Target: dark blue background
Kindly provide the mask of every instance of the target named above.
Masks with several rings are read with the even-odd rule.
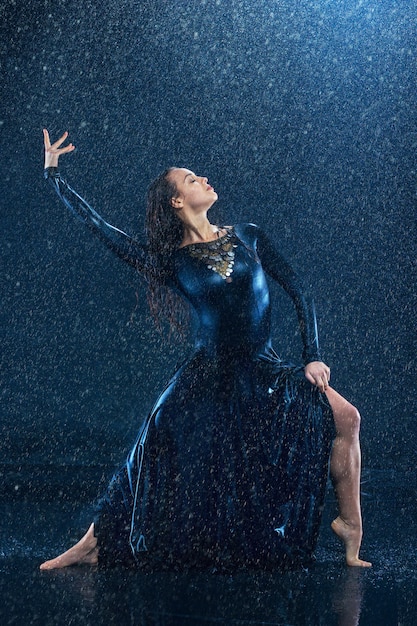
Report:
[[[324,357],[332,368],[332,384],[361,409],[364,464],[371,468],[413,469],[416,461],[415,206],[416,91],[415,70],[415,1],[383,0],[261,0],[117,1],[103,2],[32,1],[1,4],[1,109],[0,122],[2,267],[2,414],[0,438],[2,467],[30,471],[31,467],[117,465],[134,439],[140,423],[187,346],[163,344],[148,319],[142,281],[76,223],[42,180],[42,127],[46,125],[54,139],[67,128],[78,151],[61,159],[61,168],[68,180],[108,221],[132,233],[141,233],[144,213],[144,195],[149,181],[168,164],[183,165],[209,177],[221,197],[211,219],[215,222],[255,221],[266,228],[315,295]],[[276,350],[285,358],[299,359],[301,348],[291,302],[274,286]]]

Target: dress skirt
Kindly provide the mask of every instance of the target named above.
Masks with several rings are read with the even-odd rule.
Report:
[[[177,370],[151,411],[125,464],[113,478],[99,506],[95,527],[100,553],[100,564],[122,564],[148,570],[206,570],[229,571],[258,568],[266,569],[306,565],[312,560],[318,534],[328,473],[329,456],[335,432],[332,413],[326,397],[306,380],[303,367],[283,363],[270,347],[253,357],[227,353],[213,355],[203,348]]]

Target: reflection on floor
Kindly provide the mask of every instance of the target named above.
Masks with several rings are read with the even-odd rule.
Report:
[[[374,562],[372,570],[349,569],[344,566],[341,547],[328,528],[334,509],[333,497],[328,495],[315,566],[309,571],[278,573],[241,573],[231,576],[212,574],[147,574],[119,569],[109,571],[85,567],[45,572],[38,571],[38,564],[71,544],[88,524],[92,510],[88,502],[93,499],[87,488],[74,500],[74,482],[53,496],[53,481],[40,492],[35,480],[26,492],[19,483],[2,494],[0,540],[0,622],[1,626],[31,624],[46,626],[58,624],[165,626],[229,625],[332,626],[415,626],[417,622],[417,521],[413,514],[416,498],[416,477],[374,471],[365,473],[363,503],[366,534],[362,556]]]

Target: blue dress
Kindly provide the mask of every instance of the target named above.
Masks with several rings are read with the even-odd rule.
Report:
[[[188,302],[193,314],[194,351],[168,382],[148,416],[123,467],[115,475],[101,501],[95,525],[101,562],[130,564],[145,569],[215,569],[228,572],[244,568],[272,568],[310,563],[318,536],[334,430],[333,417],[326,397],[305,379],[303,366],[283,362],[273,350],[270,337],[270,299],[265,271],[285,289],[295,303],[304,347],[303,362],[320,360],[314,309],[306,298],[297,277],[260,228],[252,224],[241,224],[229,228],[216,241],[186,246],[175,251],[170,260],[167,284]],[[44,173],[66,205],[120,257],[141,272],[146,264],[146,246],[105,222],[63,179],[56,168],[48,168]]]

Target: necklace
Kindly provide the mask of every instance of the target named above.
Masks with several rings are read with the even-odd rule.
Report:
[[[219,230],[217,231],[218,239],[212,241],[188,245],[187,250],[192,257],[204,262],[207,268],[217,273],[227,282],[231,282],[231,275],[233,271],[233,267],[235,262],[235,249],[237,245],[233,243],[233,230],[228,228],[226,234],[222,236],[219,235]]]

